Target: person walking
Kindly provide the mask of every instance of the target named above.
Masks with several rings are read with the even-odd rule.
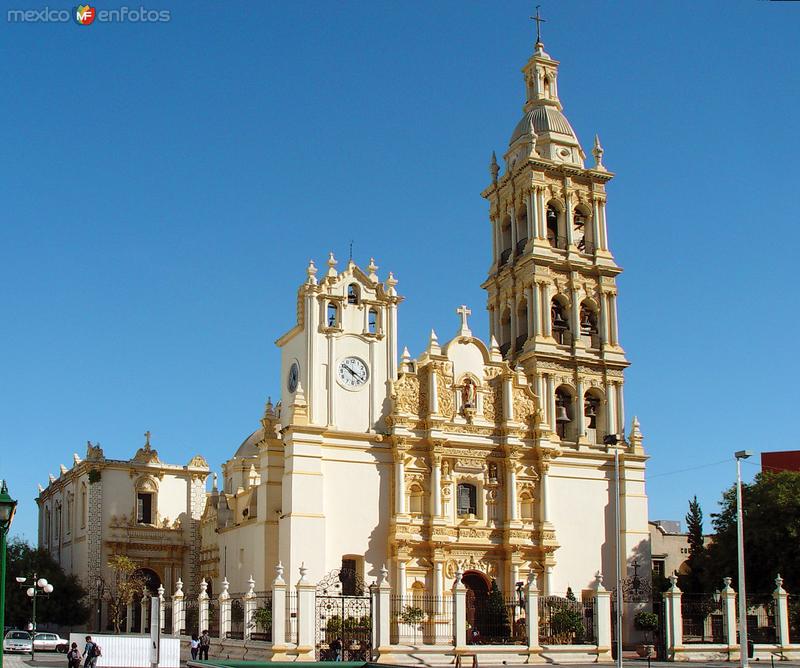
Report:
[[[331,644],[331,648],[334,653],[334,661],[342,662],[342,656],[343,644],[341,638],[337,637]]]
[[[79,668],[81,660],[81,654],[76,642],[73,642],[70,649],[67,654],[68,664],[68,668]]]
[[[192,660],[196,660],[198,656],[200,642],[198,638],[197,634],[192,634],[190,642],[190,649]]]
[[[91,636],[87,635],[85,638],[86,644],[82,656],[85,657],[84,668],[95,668],[97,661],[97,659],[100,655],[99,647],[96,642],[93,641]]]
[[[209,656],[209,651],[211,640],[207,630],[203,630],[201,635],[199,639],[199,660],[208,660]]]

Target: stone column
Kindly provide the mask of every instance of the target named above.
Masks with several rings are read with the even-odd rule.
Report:
[[[624,401],[623,390],[623,384],[621,382],[616,384],[617,395],[616,399],[618,432],[622,433],[625,429]]]
[[[406,560],[402,559],[398,559],[398,590],[396,593],[401,596],[405,596],[407,591],[406,568]]]
[[[611,660],[612,637],[611,628],[611,593],[605,589],[602,583],[602,574],[598,571],[595,577],[594,590],[594,619],[598,652],[598,661]]]
[[[776,588],[773,593],[773,597],[775,609],[776,642],[783,647],[790,644],[788,609],[788,594],[782,586],[783,580],[779,573],[775,579]]]
[[[501,229],[500,228],[501,223],[498,217],[495,217],[492,222],[493,223],[494,241],[494,260],[495,264],[499,260],[502,249]]]
[[[432,457],[431,492],[431,514],[432,518],[436,518],[440,517],[442,513],[441,506],[441,455],[435,453]]]
[[[552,285],[548,283],[544,283],[542,286],[542,292],[543,296],[542,303],[542,311],[544,319],[544,335],[548,337],[552,337],[552,322],[551,313]]]
[[[574,245],[573,215],[572,208],[572,197],[565,185],[565,202],[564,219],[565,229],[568,247]]]
[[[525,591],[526,614],[525,619],[528,644],[529,663],[541,661],[541,648],[539,644],[539,611],[538,600],[539,596],[536,573],[531,569],[528,576]]]
[[[509,208],[508,213],[510,217],[511,231],[511,246],[512,250],[511,257],[513,258],[515,252],[516,246],[518,239],[517,230],[516,215],[515,210],[513,205]]]
[[[721,592],[723,616],[723,621],[728,648],[729,660],[732,660],[732,653],[739,650],[739,644],[737,640],[737,624],[736,601],[736,593],[731,586],[732,578],[726,577],[723,579],[724,587]]]
[[[433,363],[428,365],[429,373],[428,372],[429,390],[429,408],[431,415],[438,415],[439,411],[438,410],[439,405],[438,396],[438,385],[437,381],[438,371],[435,363]]]
[[[231,603],[229,591],[229,582],[225,576],[222,583],[222,591],[218,597],[219,615],[220,622],[219,631],[219,639],[226,639],[231,629]]]
[[[527,212],[527,235],[530,242],[536,235],[535,232],[535,209],[534,194],[532,190],[526,195],[525,201]]]
[[[597,249],[601,248],[600,238],[601,240],[599,213],[599,204],[597,199],[593,197],[592,204],[592,241]]]
[[[544,569],[544,579],[545,577],[543,595],[553,595],[553,586],[552,582],[553,570],[553,565],[546,565]]]
[[[580,331],[580,291],[577,289],[572,289],[571,292],[572,331],[573,345],[581,344]]]
[[[549,411],[548,421],[550,428],[554,433],[556,429],[556,408],[555,385],[555,380],[552,374],[546,374],[547,384],[547,400],[549,404],[548,413]]]
[[[296,585],[298,600],[297,626],[298,632],[297,645],[298,661],[313,661],[315,657],[315,625],[316,621],[315,612],[315,599],[316,587],[306,579],[307,569],[302,564],[299,570],[301,576]]]
[[[612,345],[617,346],[619,341],[618,336],[618,321],[617,306],[616,293],[610,293],[609,298],[610,324],[610,340]]]
[[[200,583],[200,594],[198,595],[199,627],[198,631],[201,632],[208,629],[209,625],[209,597],[207,593],[207,583],[204,577]]]
[[[462,581],[462,573],[460,570],[455,573],[455,580],[453,588],[453,602],[455,649],[457,651],[464,651],[467,649],[466,642],[467,637],[466,632],[466,588]]]
[[[286,635],[286,620],[287,586],[283,578],[284,568],[280,562],[275,568],[276,576],[272,583],[272,632],[273,652],[277,653],[281,656],[285,656],[287,640]]]
[[[537,281],[530,286],[530,296],[529,307],[532,314],[531,332],[533,337],[538,337],[542,335],[542,322],[540,296],[540,287]]]
[[[547,239],[545,195],[543,188],[539,187],[537,190],[537,205],[538,213],[539,231],[538,236],[542,239]]]
[[[518,519],[517,506],[517,490],[516,468],[514,460],[509,460],[507,464],[507,474],[508,478],[507,491],[507,512],[506,516],[512,523]]]
[[[440,559],[436,559],[434,562],[434,568],[433,579],[435,603],[435,613],[440,616],[443,612],[444,580],[443,570],[444,562]]]
[[[538,324],[536,314],[536,305],[538,300],[534,300],[534,288],[532,284],[523,289],[525,293],[528,338],[533,338],[538,334],[537,330]]]
[[[182,580],[179,578],[176,584],[176,590],[172,597],[172,635],[176,636],[180,635],[185,626],[184,596]]]
[[[390,653],[390,623],[391,589],[388,578],[388,571],[385,566],[381,568],[376,589],[376,615],[375,626],[376,630],[375,645],[375,649],[379,657],[385,656]]]
[[[577,441],[585,437],[586,431],[586,421],[584,411],[584,396],[585,390],[583,381],[579,380],[577,383],[577,388],[575,403],[575,413],[577,424]]]
[[[244,639],[249,640],[254,630],[254,622],[253,618],[256,608],[255,581],[252,574],[248,581],[248,589],[242,599],[244,623]],[[274,621],[274,612],[273,619]]]
[[[403,450],[395,451],[395,512],[399,515],[406,515],[405,494],[405,453]]]
[[[540,474],[540,514],[541,512],[540,520],[542,524],[549,523],[549,464],[545,462],[541,467]]]
[[[600,234],[599,245],[601,249],[608,250],[607,228],[605,210],[605,200],[601,199],[598,202],[598,209],[600,222],[599,226],[600,230]]]
[[[668,660],[675,660],[675,652],[682,647],[682,625],[681,592],[677,585],[677,578],[674,574],[669,576],[671,586],[663,595],[666,602],[666,621],[665,619],[667,647],[666,648]]]
[[[515,419],[513,405],[513,377],[510,375],[503,380],[503,422],[506,423],[513,421]]]
[[[607,346],[609,342],[608,311],[608,297],[606,293],[601,293],[600,300],[600,320],[599,327],[600,331],[601,347]]]
[[[615,434],[619,433],[617,421],[616,396],[616,390],[615,383],[609,382],[606,387],[606,410],[607,432],[610,434]]]
[[[129,599],[127,605],[125,625],[125,633],[133,633],[134,609],[134,604],[132,599]]]
[[[515,348],[519,329],[517,319],[517,311],[516,296],[515,294],[509,304],[510,316],[510,330],[511,328],[510,337],[511,349]]]
[[[165,600],[164,595],[165,589],[163,585],[159,585],[157,592],[159,603],[159,619],[160,627],[159,631],[162,632],[167,633],[168,631],[165,626]]]

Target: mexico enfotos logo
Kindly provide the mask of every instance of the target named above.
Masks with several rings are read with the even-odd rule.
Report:
[[[71,10],[65,9],[55,9],[48,6],[38,9],[8,9],[7,14],[7,21],[13,23],[64,23],[73,22],[82,26],[87,26],[97,22],[102,23],[151,23],[168,22],[172,19],[170,10],[149,9],[143,6],[136,7],[124,6],[113,9],[99,9],[88,4],[74,6]]]

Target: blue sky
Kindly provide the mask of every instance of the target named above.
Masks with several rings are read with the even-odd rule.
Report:
[[[267,395],[278,396],[276,338],[293,325],[295,292],[310,257],[322,265],[329,249],[345,260],[351,238],[357,263],[375,256],[381,276],[392,270],[406,299],[400,310],[401,343],[419,355],[432,326],[444,340],[457,331],[456,305],[472,306],[472,331],[487,336],[483,290],[491,249],[486,204],[478,194],[488,184],[488,156],[504,151],[524,102],[520,69],[533,49],[530,2],[200,2],[173,4],[154,0],[145,7],[171,10],[171,22],[158,24],[11,24],[2,17],[3,73],[0,252],[2,381],[0,385],[0,472],[21,504],[13,532],[35,540],[35,485],[97,440],[110,458],[130,458],[149,429],[162,459],[182,464],[199,451],[217,467],[257,425]],[[689,496],[697,494],[708,514],[735,474],[732,451],[797,449],[796,402],[788,382],[800,369],[793,345],[800,322],[794,284],[798,235],[796,213],[800,52],[796,46],[800,4],[772,2],[583,2],[543,3],[545,48],[561,63],[559,95],[587,153],[595,131],[602,137],[606,165],[618,175],[609,188],[608,221],[612,252],[626,270],[619,282],[620,336],[632,362],[626,385],[627,415],[639,415],[649,454],[650,518],[683,518]]]

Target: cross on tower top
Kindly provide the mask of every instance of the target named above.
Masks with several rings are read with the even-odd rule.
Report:
[[[471,331],[469,328],[467,320],[468,316],[472,314],[472,312],[466,305],[462,305],[456,309],[456,313],[461,316],[461,324],[460,335],[465,336],[471,336]]]
[[[541,23],[546,22],[546,19],[541,18],[539,10],[541,5],[536,5],[536,12],[535,16],[528,17],[536,22],[537,38],[536,40],[537,44],[541,42]]]
[[[150,447],[150,439],[151,433],[148,429],[144,434],[146,438],[145,448],[149,449]]]

